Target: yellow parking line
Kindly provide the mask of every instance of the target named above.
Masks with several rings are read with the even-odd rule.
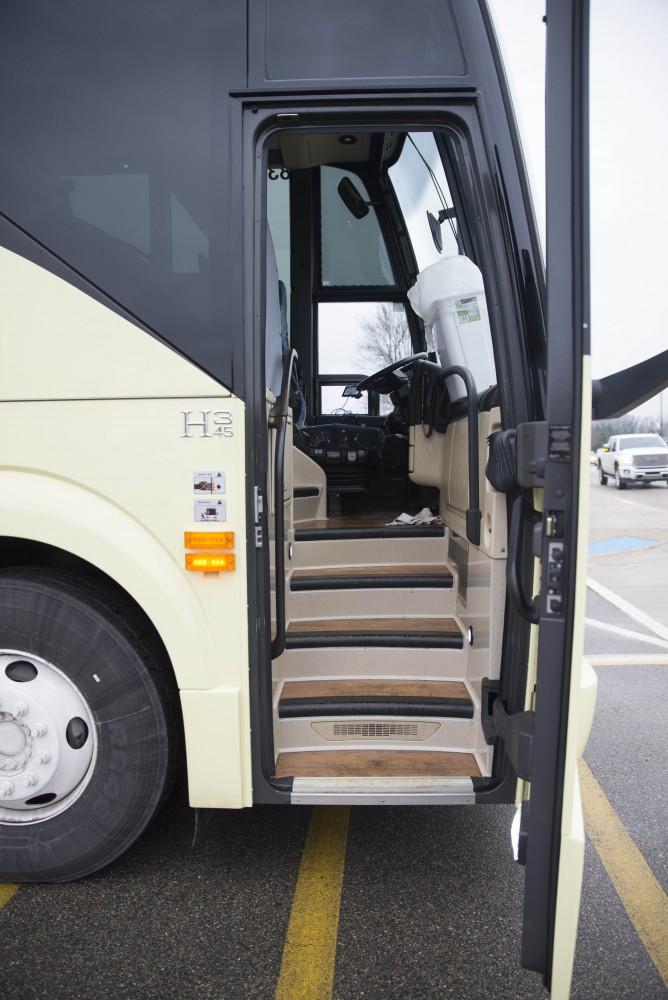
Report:
[[[350,807],[316,807],[312,813],[299,871],[282,958],[280,974],[275,996],[276,1000],[330,1000],[333,988],[341,893],[343,881]]]
[[[668,987],[668,897],[656,879],[645,859],[630,836],[586,763],[580,761],[580,775],[586,830],[636,931],[663,981]]]
[[[0,909],[6,905],[18,890],[19,886],[14,884],[0,884]]]

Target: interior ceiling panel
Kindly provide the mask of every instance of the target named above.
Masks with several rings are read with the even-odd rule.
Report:
[[[372,133],[340,132],[342,133],[323,132],[309,134],[285,133],[278,138],[283,162],[286,169],[306,169],[325,164],[366,162],[370,159],[372,144]],[[383,159],[390,159],[400,139],[399,133],[385,135],[383,147]]]

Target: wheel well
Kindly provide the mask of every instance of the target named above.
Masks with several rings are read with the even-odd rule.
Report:
[[[121,612],[131,618],[152,643],[174,686],[174,693],[178,696],[178,689],[170,657],[157,629],[144,610],[131,595],[112,578],[85,560],[57,547],[32,540],[5,536],[0,536],[0,568],[19,567],[37,567],[54,569],[70,574],[77,579],[91,582],[103,587],[118,605]]]

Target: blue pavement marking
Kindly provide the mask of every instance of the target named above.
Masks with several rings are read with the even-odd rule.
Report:
[[[590,544],[588,548],[589,556],[606,555],[639,550],[659,544],[659,540],[655,540],[633,536],[624,535],[609,539],[600,541]]]

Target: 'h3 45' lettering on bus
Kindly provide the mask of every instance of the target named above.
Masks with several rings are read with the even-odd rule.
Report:
[[[233,417],[229,411],[189,411],[182,411],[183,421],[183,432],[182,437],[187,438],[198,436],[206,438],[216,436],[229,438],[233,436]],[[201,414],[201,419],[196,418]]]

